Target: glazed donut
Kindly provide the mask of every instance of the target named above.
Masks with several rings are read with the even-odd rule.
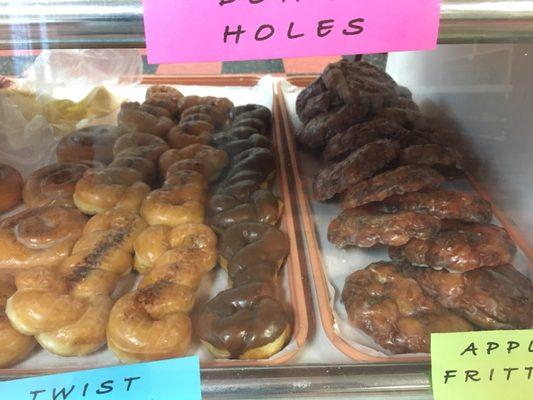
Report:
[[[208,114],[199,112],[201,113],[190,114],[180,119],[180,124],[183,124],[187,122],[203,121],[212,124],[210,125],[214,125],[214,121],[212,117]]]
[[[55,269],[40,267],[25,271],[17,276],[17,292],[7,301],[6,312],[13,326],[22,333],[34,336],[43,347],[52,353],[64,356],[85,355],[98,350],[105,342],[105,333],[112,302],[109,296],[114,290],[120,278],[131,270],[133,243],[136,237],[146,226],[145,222],[135,214],[122,210],[111,210],[93,217],[85,228],[83,235],[74,247],[73,253],[60,267]]]
[[[151,192],[143,201],[140,211],[141,216],[147,221],[149,225],[159,225],[174,226],[186,223],[202,223],[204,219],[204,204],[205,196],[203,193],[199,196],[197,190],[184,187],[180,188],[159,189]]]
[[[231,200],[226,198],[226,202],[224,207],[219,207],[223,210],[210,218],[210,224],[217,233],[222,233],[226,229],[236,224],[243,222],[251,222],[253,221],[275,225],[278,221],[281,215],[282,207],[282,203],[271,191],[265,190],[257,190],[251,194],[248,202],[239,202],[236,198],[234,203],[232,204]],[[210,204],[214,204],[213,198]]]
[[[153,85],[148,88],[146,92],[145,99],[148,100],[155,98],[158,99],[162,98],[167,99],[175,103],[177,108],[177,104],[184,96],[182,93],[173,87],[165,85]]]
[[[172,116],[172,112],[168,109],[173,107],[171,106],[174,104],[165,100],[160,100],[153,99],[145,101],[141,106],[140,109],[143,111],[153,115],[156,117],[165,117],[170,119]]]
[[[216,358],[249,359],[265,359],[280,351],[288,340],[290,333],[290,327],[287,313],[284,308],[275,298],[275,290],[270,284],[254,282],[241,286],[223,291],[207,303],[200,313],[196,327],[196,331],[201,341]]]
[[[76,163],[83,161],[98,161],[107,164],[112,161],[113,157],[112,150],[114,144],[119,134],[119,130],[116,126],[104,125],[96,125],[77,130],[62,138],[58,145],[56,150],[58,162],[63,163],[71,162]]]
[[[136,270],[143,274],[149,272],[156,261],[160,259],[163,254],[170,250],[176,250],[182,259],[195,266],[203,271],[209,271],[216,263],[217,255],[215,250],[217,241],[216,236],[212,230],[206,225],[195,223],[182,224],[172,228],[160,225],[151,226],[144,230],[137,238],[134,244],[135,255],[134,262],[134,266]]]
[[[133,156],[125,157],[119,155],[109,166],[110,168],[117,167],[123,167],[133,169],[141,173],[142,181],[149,185],[152,185],[156,179],[157,175],[157,169],[154,163],[149,159],[141,157]]]
[[[192,170],[175,170],[168,173],[163,185],[163,188],[175,188],[193,186],[197,187],[200,191],[204,192],[207,188],[208,183],[204,176],[200,173],[196,171]]]
[[[31,174],[24,185],[22,193],[25,205],[29,208],[34,208],[54,205],[68,207],[74,207],[73,196],[75,185],[89,168],[87,164],[71,163],[64,163],[62,164],[52,164],[39,169]]]
[[[213,125],[208,122],[200,120],[195,121],[190,121],[182,123],[171,129],[166,138],[169,145],[173,148],[180,149],[192,144],[208,144],[215,129]]]
[[[145,132],[160,137],[165,137],[170,130],[176,125],[171,119],[165,116],[158,117],[142,109],[141,105],[137,102],[127,102],[122,104],[117,117],[117,120],[119,127],[128,132]]]
[[[207,180],[207,174],[208,168],[205,162],[201,160],[193,159],[183,159],[172,164],[168,169],[166,173],[166,180],[168,181],[171,176],[175,176],[178,172],[185,171],[194,171],[201,174]]]
[[[203,105],[207,105],[212,107],[220,114],[225,114],[229,115],[233,107],[233,103],[229,99],[225,98],[218,98],[210,96],[202,97],[193,95],[183,97],[178,103],[178,108],[181,115],[186,110],[192,107]]]
[[[36,345],[35,340],[30,336],[23,335],[13,328],[4,312],[7,300],[16,290],[14,279],[12,275],[2,271],[0,274],[0,368],[5,368],[17,363],[28,356]]]
[[[0,221],[0,241],[2,248],[0,255],[0,269],[13,268],[29,268],[37,266],[56,266],[62,262],[69,256],[74,244],[81,235],[86,219],[78,210],[70,208],[64,208],[56,206],[50,206],[23,211],[4,220]]]
[[[222,171],[229,163],[229,158],[226,152],[222,150],[218,150],[211,146],[199,144],[194,144],[180,149],[180,154],[183,159],[195,159],[203,162],[206,168],[205,173],[206,178],[210,181],[214,181],[218,179]]]
[[[192,336],[192,324],[188,315],[194,306],[195,293],[202,278],[216,263],[216,237],[209,227],[199,224],[188,224],[179,226],[168,231],[169,245],[175,250],[169,250],[158,257],[149,273],[141,281],[137,290],[128,294],[117,301],[111,312],[107,333],[108,346],[122,362],[148,361],[181,356],[186,353]],[[167,229],[151,227],[149,233],[156,229]],[[198,256],[204,261],[198,263]],[[141,241],[137,240],[136,245]]]
[[[150,190],[149,186],[142,182],[143,177],[141,172],[131,168],[119,167],[109,167],[102,170],[95,170],[93,169],[86,171],[82,179],[77,182],[74,193],[73,198],[76,207],[86,214],[95,214],[117,207],[136,212],[139,210],[141,203]]]
[[[12,209],[20,203],[22,198],[22,192],[23,180],[21,174],[14,168],[5,164],[0,164],[0,213],[2,213]]]
[[[158,161],[160,156],[169,148],[164,140],[156,136],[145,133],[131,133],[122,135],[115,143],[113,147],[113,154],[115,158],[134,156],[146,158],[154,162]]]
[[[184,121],[190,120],[195,115],[207,115],[209,116],[214,127],[218,129],[222,128],[228,120],[228,114],[222,109],[217,108],[210,105],[197,105],[188,108],[181,113],[180,125]]]
[[[222,234],[219,245],[220,264],[223,268],[228,269],[228,267],[243,269],[251,268],[256,264],[264,262],[272,262],[279,266],[282,265],[289,252],[289,246],[288,239],[285,233],[275,227],[265,223],[255,222],[245,222],[231,226]]]
[[[218,150],[211,146],[199,144],[193,144],[178,150],[179,149],[173,149],[169,150],[162,155],[159,163],[162,174],[166,174],[167,172],[174,163],[190,159],[195,159],[201,161],[204,167],[200,171],[211,181],[218,179],[223,169],[228,165],[229,161],[227,153],[222,150]]]

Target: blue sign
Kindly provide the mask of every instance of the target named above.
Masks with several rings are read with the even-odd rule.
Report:
[[[9,381],[0,383],[0,398],[7,400],[152,400],[201,400],[200,370],[198,356],[153,362],[74,372]]]

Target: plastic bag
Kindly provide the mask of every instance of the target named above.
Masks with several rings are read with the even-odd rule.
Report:
[[[23,74],[27,81],[27,88],[42,93],[53,94],[58,88],[65,87],[71,88],[76,87],[79,97],[72,100],[78,100],[87,95],[87,89],[95,86],[134,85],[142,80],[143,66],[142,58],[138,50],[132,49],[82,49],[78,50],[43,50],[33,64]]]

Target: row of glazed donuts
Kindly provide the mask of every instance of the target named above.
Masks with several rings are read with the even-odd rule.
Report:
[[[6,313],[14,328],[25,335],[34,336],[41,346],[52,353],[64,356],[77,356],[89,354],[97,350],[105,344],[105,333],[112,304],[111,295],[115,290],[120,279],[131,271],[132,260],[133,241],[147,224],[133,212],[121,209],[111,209],[92,217],[84,227],[82,236],[75,244],[70,255],[59,265],[54,267],[43,265],[18,272],[15,279],[17,290],[7,301]]]
[[[134,244],[135,255],[134,266],[143,276],[137,289],[119,299],[112,308],[107,331],[108,346],[122,362],[146,361],[181,356],[187,352],[192,336],[192,323],[189,315],[195,303],[195,294],[202,279],[217,263],[217,238],[214,232],[203,222],[208,183],[217,179],[221,171],[228,163],[227,153],[197,142],[180,149],[169,150],[160,158],[160,172],[164,177],[163,188],[152,191],[143,202],[140,212],[150,226],[141,233]],[[220,117],[218,113],[204,107],[192,106],[182,111],[181,116],[192,120],[201,111],[204,119]],[[197,114],[189,110],[196,109]]]
[[[212,227],[221,235],[219,246],[220,264],[227,271],[230,288],[221,292],[207,303],[200,313],[197,324],[197,334],[209,351],[217,358],[264,359],[280,351],[287,341],[290,334],[290,326],[284,306],[277,300],[277,280],[278,272],[288,254],[288,241],[286,235],[274,226],[280,217],[282,204],[268,189],[268,180],[274,176],[275,163],[271,150],[271,143],[267,136],[270,130],[271,112],[263,106],[250,105],[242,107],[236,107],[233,112],[233,125],[226,131],[213,136],[214,145],[226,151],[232,159],[232,164],[210,200],[209,207]]]
[[[47,351],[64,356],[85,355],[95,351],[105,344],[108,319],[113,302],[110,296],[115,290],[120,279],[131,271],[133,262],[133,241],[147,224],[137,215],[142,199],[156,181],[158,156],[168,148],[165,142],[153,135],[136,133],[119,136],[119,129],[111,126],[95,126],[76,131],[61,140],[57,148],[58,163],[37,170],[27,180],[22,194],[28,208],[36,207],[0,222],[0,233],[11,245],[0,261],[0,268],[17,268],[14,281],[16,285],[5,305],[7,318],[1,328],[9,334],[8,325],[30,340],[33,336]],[[11,344],[2,342],[2,353],[13,354],[3,365],[9,365],[25,357],[29,351],[24,352],[21,345],[17,356],[7,348]],[[75,209],[74,204],[87,214],[98,213],[85,225],[86,217]],[[8,335],[14,347],[19,343],[14,335]],[[129,182],[134,190],[124,189]]]

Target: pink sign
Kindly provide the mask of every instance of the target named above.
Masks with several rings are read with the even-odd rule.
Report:
[[[245,60],[308,56],[354,54],[430,49],[436,46],[440,13],[440,0],[143,0],[146,40],[149,63],[158,63]]]

